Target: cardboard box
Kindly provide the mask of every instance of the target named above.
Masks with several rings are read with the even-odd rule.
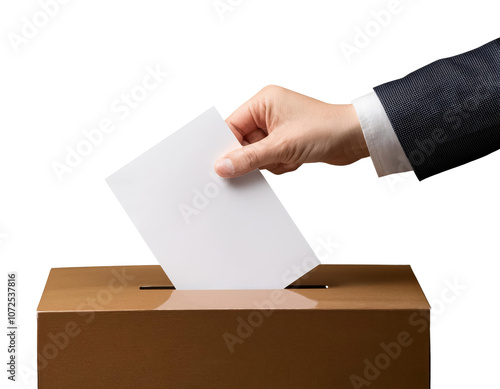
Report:
[[[320,265],[293,285],[293,289],[275,290],[235,290],[175,291],[160,266],[65,268],[52,268],[38,308],[38,380],[40,389],[119,388],[273,388],[319,388],[422,389],[430,387],[430,352],[429,305],[412,271],[409,266]]]

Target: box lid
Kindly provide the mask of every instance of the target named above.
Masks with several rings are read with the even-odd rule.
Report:
[[[38,313],[74,311],[187,310],[261,309],[361,310],[428,310],[430,307],[409,265],[320,265],[294,283],[294,289],[267,290],[174,290],[170,281],[160,266],[127,266],[60,268],[53,268],[50,273],[38,307]]]

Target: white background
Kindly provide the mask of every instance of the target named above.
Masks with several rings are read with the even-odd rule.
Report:
[[[155,264],[154,258],[103,179],[214,104],[225,117],[265,85],[274,83],[332,103],[345,103],[370,91],[373,86],[402,76],[434,60],[473,49],[500,36],[498,28],[499,8],[495,1],[401,1],[398,11],[349,62],[340,47],[342,42],[353,44],[356,31],[373,25],[373,11],[387,10],[389,1],[283,1],[243,0],[220,18],[211,1],[104,1],[86,0],[63,5],[38,33],[15,49],[9,39],[41,10],[37,1],[1,2],[0,23],[4,36],[0,48],[0,234],[1,278],[6,283],[8,270],[19,272],[19,347],[21,367],[15,388],[36,388],[33,363],[36,352],[36,308],[50,267]],[[310,244],[325,263],[411,264],[434,310],[432,333],[432,380],[434,388],[488,387],[497,380],[499,337],[498,332],[498,284],[500,193],[498,174],[500,152],[419,183],[412,173],[378,179],[369,158],[345,168],[316,164],[284,176],[265,175]],[[69,146],[74,148],[84,138],[83,131],[95,128],[103,117],[111,118],[117,127],[60,182],[51,166],[54,161],[63,163]],[[112,102],[141,82],[148,66],[169,70],[169,75],[124,121],[110,108]],[[454,293],[449,284],[457,282],[464,287]],[[320,248],[324,241],[333,241],[329,251]],[[0,361],[7,360],[6,348],[1,346]],[[3,368],[0,378],[5,383],[7,374]],[[0,311],[6,313],[4,294]]]

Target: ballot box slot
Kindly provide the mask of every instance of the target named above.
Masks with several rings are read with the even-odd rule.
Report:
[[[285,288],[286,289],[327,289],[328,287],[328,285],[290,285]]]
[[[140,289],[143,290],[174,290],[177,289],[173,286],[140,286]]]
[[[160,286],[162,285],[149,285],[147,286],[139,286],[140,290],[173,290],[177,289],[174,286],[170,285]],[[286,289],[325,289],[329,287],[326,285],[290,285],[285,288]]]

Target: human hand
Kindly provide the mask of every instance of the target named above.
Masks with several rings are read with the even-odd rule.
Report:
[[[239,108],[225,120],[227,124],[243,146],[218,159],[215,163],[215,170],[221,177],[237,177],[256,169],[266,169],[277,175],[295,170],[304,163],[315,162],[323,162],[334,165],[347,165],[370,155],[355,111],[352,105],[336,105],[323,102],[277,86],[267,86]]]

